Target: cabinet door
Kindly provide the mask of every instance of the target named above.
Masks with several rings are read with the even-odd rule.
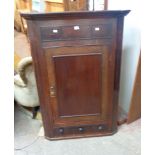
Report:
[[[73,47],[61,47],[56,48],[44,49],[45,56],[47,65],[48,77],[49,92],[51,107],[51,114],[54,121],[54,125],[59,126],[73,126],[78,124],[82,125],[87,124],[97,124],[104,123],[110,126],[112,119],[112,99],[113,93],[114,71],[114,54],[109,50],[108,46],[93,46],[89,46]]]

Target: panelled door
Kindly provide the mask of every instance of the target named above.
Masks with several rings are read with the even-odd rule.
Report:
[[[114,52],[110,51],[108,46],[96,45],[89,45],[87,46],[74,46],[51,48],[44,49],[45,57],[47,65],[48,76],[49,94],[49,98],[51,106],[51,111],[55,126],[72,126],[88,124],[98,124],[103,123],[110,127],[112,119],[112,97],[113,93],[114,71]]]

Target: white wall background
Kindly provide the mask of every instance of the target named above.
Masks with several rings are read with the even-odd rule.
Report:
[[[141,21],[140,21],[142,17],[140,16],[141,8],[141,4],[140,0],[109,0],[108,3],[108,10],[131,10],[131,12],[125,17],[124,26],[123,43],[122,60],[121,73],[120,86],[119,103],[122,108],[124,111],[124,112],[128,113],[129,109],[130,102],[132,93],[133,85],[135,77],[136,70],[138,61],[138,59],[140,52],[140,25]]]

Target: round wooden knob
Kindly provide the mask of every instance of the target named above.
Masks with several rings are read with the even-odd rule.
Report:
[[[63,133],[64,131],[63,127],[62,129],[61,127],[59,130],[60,133]]]
[[[98,130],[103,130],[103,126],[98,126]]]
[[[84,128],[80,127],[77,129],[81,132],[84,131]]]

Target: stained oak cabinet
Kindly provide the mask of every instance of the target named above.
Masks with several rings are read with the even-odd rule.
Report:
[[[45,137],[48,139],[59,139],[83,137],[94,136],[111,135],[117,131],[117,110],[119,86],[120,68],[123,25],[124,16],[130,11],[126,10],[124,11],[108,11],[86,12],[76,12],[36,14],[21,14],[26,20],[27,18],[28,29],[36,77],[42,115],[45,133]]]

